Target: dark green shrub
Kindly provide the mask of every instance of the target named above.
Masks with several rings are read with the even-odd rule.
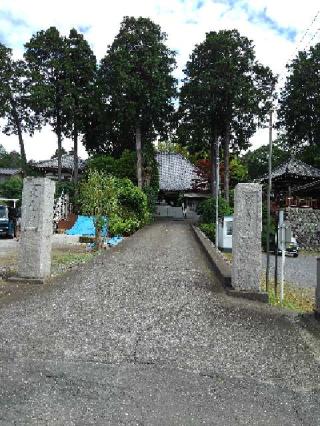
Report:
[[[131,180],[134,184],[137,184],[136,161],[136,154],[134,151],[124,150],[122,153],[120,158],[116,158],[108,155],[99,154],[94,156],[88,160],[88,170],[96,170],[102,172],[106,174],[112,175],[118,178],[127,178]]]
[[[201,222],[206,223],[215,223],[216,217],[215,219],[216,211],[216,198],[210,198],[198,204],[197,212],[201,217]],[[221,197],[219,197],[219,218],[223,218],[224,216],[228,216],[233,214],[233,208]]]
[[[13,176],[8,179],[8,180],[1,184],[0,185],[0,194],[2,197],[9,198],[21,199],[22,198],[22,194],[23,182],[21,177],[17,176]]]
[[[145,193],[140,189],[133,184],[129,179],[116,179],[117,196],[118,202],[122,211],[122,216],[127,217],[135,217],[139,221],[143,222],[147,219],[148,213],[147,197]]]
[[[201,223],[199,226],[199,227],[204,234],[213,242],[215,242],[215,228],[216,230],[215,224],[211,223]]]
[[[108,230],[110,237],[119,235],[128,236],[130,235],[140,228],[141,224],[142,223],[135,218],[134,217],[130,218],[123,218],[117,215],[112,215],[109,220],[108,225]]]

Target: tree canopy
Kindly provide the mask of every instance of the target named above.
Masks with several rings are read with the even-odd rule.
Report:
[[[61,36],[58,30],[54,26],[48,29],[37,32],[26,45],[25,58],[30,74],[30,95],[33,110],[40,115],[43,123],[48,123],[57,135],[58,151],[58,179],[61,180],[61,152],[63,135],[67,134],[67,126],[66,103],[68,100],[67,94],[72,90],[66,76],[66,72],[68,64],[67,57],[67,46],[65,38]]]
[[[27,83],[28,71],[24,62],[20,60],[16,61],[12,59],[12,51],[0,43],[0,117],[5,120],[2,128],[2,132],[8,135],[14,134],[18,136],[21,160],[21,167],[25,172],[27,163],[23,137],[23,133],[27,132],[32,135],[36,127],[39,127],[39,122],[35,114],[32,114],[29,101],[28,82]]]
[[[279,120],[278,125],[286,131],[288,141],[290,148],[298,148],[306,144],[311,145],[320,145],[320,80],[319,76],[320,72],[320,42],[306,51],[300,51],[297,56],[287,67],[289,74],[280,97],[280,107],[278,113]]]
[[[249,139],[257,129],[258,123],[264,121],[266,113],[270,109],[275,81],[270,69],[261,65],[255,58],[253,43],[245,37],[241,36],[237,30],[223,30],[223,31],[207,33],[204,41],[195,47],[186,66],[184,83],[181,90],[180,101],[180,118],[181,122],[179,132],[180,142],[187,144],[192,151],[203,151],[211,149],[212,167],[212,190],[214,190],[215,176],[215,159],[217,155],[217,147],[218,137],[223,139],[225,174],[225,195],[228,200],[229,184],[229,148],[231,143],[234,149],[240,150],[249,147]]]
[[[137,158],[138,186],[142,186],[142,151],[141,141],[150,142],[156,134],[167,134],[169,127],[171,115],[174,111],[173,100],[176,94],[176,82],[172,74],[175,67],[175,53],[165,45],[167,35],[161,31],[160,27],[147,18],[125,17],[121,24],[120,30],[101,62],[100,73],[103,100],[106,107],[109,124],[106,136],[107,144],[115,138],[126,141],[124,148],[132,148],[135,139]]]

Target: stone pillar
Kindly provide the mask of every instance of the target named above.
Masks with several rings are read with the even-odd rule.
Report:
[[[262,263],[261,246],[262,216],[262,188],[260,184],[244,183],[236,185],[235,191],[234,204],[235,206],[233,224],[232,250],[233,254],[232,271],[232,287],[238,291],[260,293],[260,283]]]
[[[30,280],[43,281],[50,276],[51,264],[51,250],[53,227],[53,212],[55,185],[53,181],[47,178],[36,178],[26,177],[24,181],[22,197],[21,226],[21,231],[20,244],[18,258],[18,278],[25,278]]]
[[[316,309],[315,313],[317,318],[320,319],[320,258],[317,258],[317,278],[316,297]]]

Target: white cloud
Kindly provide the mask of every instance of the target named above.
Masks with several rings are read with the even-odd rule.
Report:
[[[168,35],[168,46],[178,52],[176,77],[182,78],[182,70],[194,46],[203,40],[207,31],[236,28],[244,35],[253,40],[258,58],[262,63],[271,67],[274,72],[282,74],[286,63],[294,55],[296,42],[289,39],[284,32],[281,36],[281,29],[289,28],[297,33],[295,41],[299,41],[318,11],[318,2],[314,0],[307,0],[303,3],[286,0],[218,0],[204,0],[202,8],[196,9],[197,0],[119,0],[115,2],[98,0],[57,0],[50,2],[39,0],[2,0],[0,7],[0,34],[8,45],[13,48],[16,57],[23,55],[23,44],[29,40],[33,33],[55,25],[62,33],[67,34],[71,27],[87,27],[86,37],[99,60],[104,55],[108,44],[111,44],[119,29],[121,19],[126,15],[151,17]],[[26,138],[26,147],[28,158],[41,159],[51,156],[56,148],[55,136],[48,128],[31,138]],[[0,143],[4,144],[8,149],[17,148],[15,137],[0,136]],[[320,27],[320,15],[301,45],[302,48],[311,39],[316,29]],[[258,133],[253,140],[255,145],[266,141]],[[312,42],[320,41],[320,32]],[[264,22],[263,15],[269,19]],[[66,148],[68,142],[64,141]],[[270,23],[274,23],[274,29]]]

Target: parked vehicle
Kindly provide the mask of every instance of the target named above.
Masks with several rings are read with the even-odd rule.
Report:
[[[15,214],[14,209],[9,207],[5,205],[0,205],[0,235],[9,238],[14,238],[15,234]]]
[[[299,251],[299,247],[296,238],[293,236],[291,236],[291,240],[288,242],[286,242],[285,249],[285,253],[286,255],[290,255],[294,257],[298,257]],[[270,237],[270,250],[271,252],[276,253],[276,239],[275,241],[276,236],[274,236],[274,241],[271,235]],[[278,255],[281,255],[282,251],[280,246],[278,246]]]

